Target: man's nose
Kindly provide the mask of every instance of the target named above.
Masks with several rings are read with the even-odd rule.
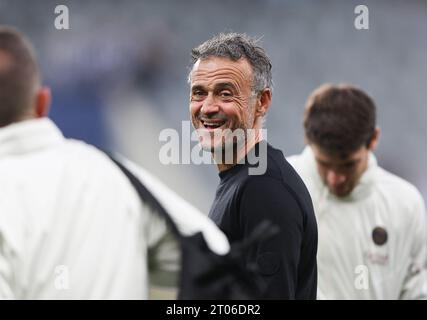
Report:
[[[201,113],[204,114],[211,114],[219,112],[219,107],[215,99],[214,98],[210,93],[203,102],[202,108],[201,109]]]
[[[345,182],[346,178],[346,176],[335,171],[331,170],[330,169],[327,173],[327,180],[328,184],[332,186],[336,186],[341,184]]]

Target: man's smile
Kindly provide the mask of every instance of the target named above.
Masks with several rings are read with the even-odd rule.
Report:
[[[203,128],[207,129],[208,131],[212,131],[218,129],[224,129],[224,128],[228,121],[226,120],[228,119],[210,119],[200,118],[199,120]]]

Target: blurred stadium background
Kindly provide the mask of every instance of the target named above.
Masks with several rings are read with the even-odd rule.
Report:
[[[215,34],[224,31],[244,32],[256,37],[262,37],[262,43],[272,59],[275,88],[272,105],[267,119],[268,141],[288,155],[300,152],[304,144],[302,124],[303,108],[307,95],[316,87],[325,82],[347,82],[355,84],[368,91],[377,103],[379,124],[382,130],[382,137],[377,154],[380,165],[416,184],[427,200],[427,99],[427,0],[399,1],[395,0],[357,1],[323,0],[288,1],[278,0],[250,1],[210,1],[190,0],[174,1],[156,0],[50,1],[0,0],[0,23],[15,26],[27,34],[36,46],[46,84],[52,87],[53,97],[51,116],[68,137],[75,137],[109,150],[117,150],[151,171],[185,198],[205,212],[209,210],[218,180],[215,166],[187,164],[164,166],[157,157],[162,144],[158,139],[160,131],[166,128],[181,130],[181,122],[189,120],[187,78],[190,49]],[[354,28],[354,7],[362,3],[369,7],[370,29],[359,31]],[[62,3],[70,9],[70,30],[56,30],[54,26],[54,8]]]

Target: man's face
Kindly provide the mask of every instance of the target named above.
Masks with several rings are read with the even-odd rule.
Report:
[[[333,155],[329,154],[317,146],[312,143],[311,147],[313,151],[317,165],[318,172],[322,179],[329,189],[331,193],[339,197],[344,197],[350,194],[367,168],[369,156],[369,150],[365,145],[356,151],[347,156],[343,157],[339,155]]]
[[[232,132],[238,129],[246,130],[254,127],[255,109],[255,100],[252,94],[252,67],[246,59],[241,59],[237,61],[233,61],[227,58],[217,57],[211,57],[204,60],[198,60],[194,66],[191,73],[190,112],[193,125],[198,131],[203,149],[211,151],[218,149],[223,149],[226,144],[230,142],[226,134],[224,143],[222,139],[213,139],[222,134],[226,128]]]

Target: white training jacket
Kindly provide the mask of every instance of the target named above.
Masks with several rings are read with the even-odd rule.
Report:
[[[179,264],[179,255],[176,242],[166,228],[164,220],[142,203],[127,178],[113,162],[102,152],[83,142],[65,138],[51,120],[44,118],[19,122],[0,129],[0,299],[148,299],[148,263],[162,271],[176,274]],[[226,254],[230,247],[225,236],[208,218],[178,196],[146,171],[122,158],[126,167],[138,177],[167,210],[183,234],[191,235],[201,230],[211,250],[219,254]]]
[[[348,197],[338,198],[330,193],[318,174],[314,156],[310,147],[306,147],[301,155],[289,157],[288,160],[300,175],[308,188],[312,198],[318,224],[318,299],[427,299],[426,247],[427,243],[426,214],[423,200],[417,189],[411,184],[379,167],[374,154],[370,154],[367,171],[363,175],[359,183]],[[386,242],[381,245],[384,239],[379,231],[384,235],[384,229],[387,235]]]

